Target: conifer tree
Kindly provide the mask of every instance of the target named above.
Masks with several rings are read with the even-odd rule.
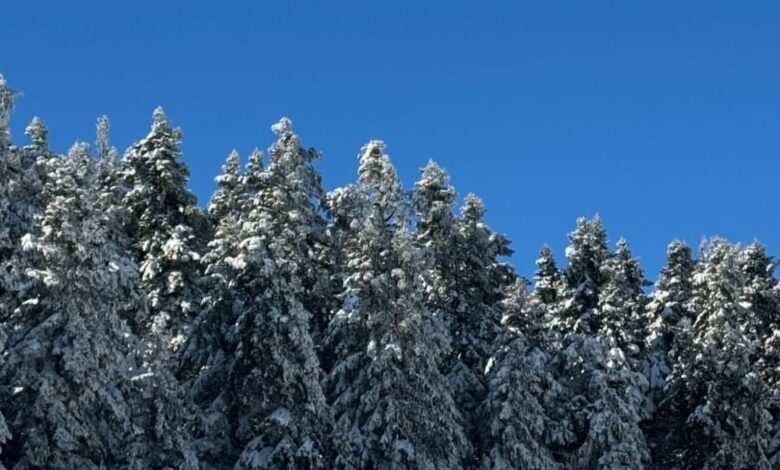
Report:
[[[549,355],[542,349],[544,345],[543,318],[540,314],[546,305],[528,295],[525,281],[519,279],[507,292],[507,297],[501,304],[503,316],[501,321],[512,333],[503,336],[503,342],[487,365],[488,393],[480,409],[481,427],[485,442],[481,465],[483,469],[549,469],[562,468],[545,443],[545,430],[550,423],[544,406],[557,392],[558,386],[548,368]]]
[[[739,267],[745,279],[743,294],[746,301],[750,302],[751,307],[757,318],[758,330],[757,338],[759,343],[757,355],[754,359],[753,369],[759,374],[768,390],[768,408],[771,415],[771,429],[768,433],[765,451],[773,468],[780,466],[780,283],[774,275],[776,260],[767,254],[765,246],[758,242],[753,242],[740,251],[739,258]]]
[[[110,122],[107,116],[102,116],[97,120],[96,129],[96,152],[97,156],[96,181],[98,190],[97,207],[106,214],[109,230],[108,237],[118,250],[129,255],[134,253],[131,238],[131,231],[128,227],[127,221],[129,217],[128,211],[123,202],[124,194],[121,167],[121,162],[116,149],[110,142]]]
[[[146,137],[129,148],[123,161],[123,180],[128,189],[124,201],[133,221],[143,285],[150,302],[151,317],[145,321],[144,327],[150,334],[170,338],[170,347],[175,350],[183,342],[200,300],[197,285],[200,274],[200,254],[202,250],[203,226],[201,213],[195,205],[195,198],[186,187],[190,172],[181,160],[179,145],[181,134],[179,128],[172,128],[162,108],[157,108],[154,113],[151,131]]]
[[[549,246],[545,245],[542,249],[536,263],[537,268],[534,278],[534,287],[535,297],[539,299],[544,305],[555,305],[561,295],[562,283],[560,270],[558,268],[553,253]]]
[[[573,328],[579,331],[592,332],[591,316],[598,305],[599,295],[605,281],[601,272],[601,267],[610,256],[610,252],[607,245],[606,232],[599,217],[596,216],[590,220],[583,218],[578,219],[576,230],[569,235],[570,243],[566,250],[566,256],[570,262],[564,271],[564,293],[562,309],[561,327],[565,330]]]
[[[565,287],[558,312],[563,318],[552,321],[558,336],[552,342],[550,367],[561,388],[546,408],[551,421],[546,432],[546,439],[557,458],[571,468],[642,468],[649,463],[649,452],[639,424],[642,416],[644,379],[633,367],[621,345],[620,334],[610,327],[610,321],[622,318],[619,314],[630,306],[617,306],[617,300],[632,300],[637,284],[642,285],[641,271],[635,266],[626,245],[622,254],[613,258],[607,247],[606,233],[598,217],[591,220],[579,219],[576,230],[570,235],[571,244],[566,250],[569,263],[565,270]]]
[[[23,235],[34,231],[33,218],[43,210],[42,183],[44,158],[39,159],[39,152],[30,146],[21,148],[11,145],[9,123],[14,97],[18,94],[9,88],[4,78],[0,75],[0,324],[17,309],[21,300],[21,295],[29,283],[25,273],[30,267],[31,259],[36,255],[22,250],[20,241]]]
[[[116,314],[133,274],[122,270],[125,265],[107,243],[106,230],[100,211],[95,206],[94,163],[85,144],[77,144],[46,184],[47,207],[41,219],[41,236],[27,235],[24,239],[24,248],[40,254],[30,271],[31,287],[24,293],[25,301],[14,316],[0,326],[8,348],[0,359],[0,405],[13,435],[1,461],[13,468],[93,468],[121,466],[138,469],[153,465],[179,467],[195,460],[187,460],[187,444],[181,438],[186,435],[179,423],[173,426],[180,434],[168,437],[181,446],[163,458],[161,449],[137,417],[137,403],[132,400],[140,392],[131,374],[134,370],[134,337]]]
[[[506,238],[492,231],[484,222],[485,209],[481,199],[470,193],[465,199],[457,225],[457,237],[455,241],[459,274],[454,281],[457,285],[456,293],[448,313],[452,316],[449,321],[452,345],[452,352],[444,363],[453,394],[465,416],[475,425],[477,419],[474,415],[486,392],[485,368],[489,359],[493,355],[506,329],[501,325],[501,310],[498,303],[503,300],[505,290],[515,281],[515,273],[509,265],[499,261],[498,257],[511,255],[512,251]]]
[[[674,415],[682,418],[683,422],[670,428],[673,434],[683,429],[688,439],[681,440],[678,434],[666,439],[679,446],[671,455],[680,457],[676,464],[685,468],[770,468],[765,445],[771,417],[768,411],[768,397],[766,385],[753,366],[752,361],[761,346],[757,336],[758,320],[752,307],[743,294],[745,278],[738,265],[738,248],[721,239],[714,239],[704,246],[694,276],[694,295],[693,304],[698,317],[690,327],[690,341],[674,366],[668,389],[675,408]]]
[[[456,192],[449,182],[449,177],[445,170],[433,161],[429,161],[415,185],[415,203],[418,216],[416,226],[416,239],[419,244],[431,252],[433,263],[433,269],[428,284],[429,293],[427,303],[431,311],[446,311],[454,307],[453,291],[456,287],[457,277],[457,262],[455,240],[457,229],[456,219],[452,211],[455,202]]]
[[[437,357],[424,336],[428,313],[419,292],[422,279],[421,257],[405,227],[400,183],[381,142],[372,140],[360,152],[359,189],[365,192],[371,206],[365,219],[354,221],[361,227],[347,248],[351,273],[346,280],[342,307],[332,318],[324,344],[332,353],[333,359],[324,382],[336,416],[335,440],[339,451],[336,464],[340,468],[460,468],[470,455],[470,445],[462,429],[459,414],[451,397],[444,377],[439,373]]]
[[[214,237],[204,258],[206,292],[203,311],[182,353],[179,372],[194,399],[205,411],[216,429],[207,434],[217,448],[220,431],[234,449],[213,449],[217,459],[231,463],[237,459],[236,468],[328,468],[332,459],[329,436],[332,426],[332,417],[319,383],[320,370],[309,328],[309,313],[301,302],[301,281],[291,267],[309,268],[304,253],[294,253],[299,257],[292,259],[283,258],[295,249],[291,233],[282,231],[284,221],[297,216],[286,211],[293,203],[301,201],[300,187],[284,186],[283,174],[296,179],[295,156],[275,152],[277,167],[268,168],[278,173],[262,177],[274,179],[279,194],[262,190],[251,200],[248,213],[241,213],[240,207],[225,207]],[[226,197],[222,201],[234,201],[238,204],[239,199]],[[285,137],[297,142],[297,138],[290,134]],[[280,132],[288,132],[290,127],[283,127]],[[296,145],[288,150],[300,150]]]
[[[241,173],[239,153],[234,150],[228,156],[225,163],[222,168],[222,173],[215,179],[219,187],[209,203],[207,209],[208,214],[212,217],[213,221],[218,224],[220,220],[227,216],[237,219],[239,214],[245,209],[247,195],[244,186],[245,177]]]
[[[606,260],[601,269],[601,273],[604,279],[604,285],[599,296],[599,303],[594,323],[600,333],[614,338],[617,345],[630,359],[634,368],[639,367],[636,363],[643,348],[643,323],[645,314],[646,296],[643,290],[648,284],[637,260],[633,257],[629,244],[625,239],[621,238],[618,242],[616,251],[610,259]]]
[[[645,342],[644,372],[650,388],[649,403],[652,411],[662,398],[665,382],[686,340],[681,334],[688,331],[695,317],[690,304],[693,294],[693,272],[695,264],[692,258],[690,247],[680,241],[673,241],[667,248],[667,262],[661,272],[647,308],[647,334]]]
[[[278,275],[285,278],[288,286],[298,298],[312,318],[313,333],[318,336],[327,320],[326,301],[329,286],[327,271],[328,248],[325,244],[326,223],[321,213],[325,195],[321,183],[321,177],[312,164],[321,155],[315,148],[305,149],[301,146],[299,138],[293,131],[290,119],[283,118],[271,128],[279,136],[269,151],[270,163],[260,176],[260,186],[253,206],[266,221],[265,231],[260,233],[279,269]],[[253,166],[259,163],[255,158]]]
[[[245,170],[243,185],[250,199],[256,196],[258,192],[262,189],[264,177],[263,176],[265,168],[263,153],[259,149],[255,149],[250,155]]]

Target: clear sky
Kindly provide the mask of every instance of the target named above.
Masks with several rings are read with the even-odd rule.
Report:
[[[408,188],[430,157],[448,169],[460,196],[473,191],[485,199],[490,224],[513,240],[517,270],[529,276],[540,245],[549,242],[560,259],[577,216],[601,213],[613,242],[625,235],[653,280],[663,263],[666,243],[677,237],[697,246],[703,235],[720,235],[735,241],[762,240],[773,254],[780,254],[780,1],[576,1],[231,1],[19,1],[4,2],[0,10],[0,69],[14,89],[23,91],[11,123],[16,143],[24,143],[23,127],[36,114],[49,124],[52,148],[64,152],[76,139],[93,141],[95,117],[106,113],[112,119],[114,143],[122,150],[147,132],[153,108],[160,103],[184,133],[184,159],[192,169],[191,185],[202,204],[214,190],[213,180],[230,149],[237,148],[245,159],[254,146],[266,149],[274,139],[268,127],[282,115],[291,117],[304,145],[318,147],[325,156],[319,164],[327,189],[355,180],[359,147],[370,139],[383,139]]]

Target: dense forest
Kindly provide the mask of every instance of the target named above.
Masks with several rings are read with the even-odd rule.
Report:
[[[189,169],[181,162],[180,131],[158,107],[149,133],[121,154],[110,144],[108,118],[98,118],[95,145],[78,142],[63,156],[48,148],[46,125],[37,117],[26,127],[27,144],[13,144],[8,125],[16,93],[0,79],[0,469],[228,469],[641,469],[780,469],[780,291],[774,261],[761,244],[738,245],[715,237],[694,251],[678,240],[667,246],[667,262],[652,290],[626,239],[612,245],[599,217],[575,221],[564,263],[557,264],[550,249],[542,247],[533,280],[521,278],[504,258],[512,253],[509,240],[486,225],[483,201],[470,193],[456,211],[457,195],[443,167],[429,161],[411,189],[403,187],[381,141],[370,141],[359,151],[356,183],[327,192],[315,167],[320,152],[304,146],[286,117],[271,127],[277,137],[266,153],[254,151],[244,165],[235,151],[227,157],[214,197],[202,208],[188,189]]]

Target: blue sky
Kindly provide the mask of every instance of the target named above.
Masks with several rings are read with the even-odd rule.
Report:
[[[104,114],[111,116],[114,142],[122,150],[147,132],[153,108],[160,103],[184,133],[184,158],[193,171],[191,186],[202,203],[214,190],[213,180],[230,149],[237,148],[245,158],[255,145],[265,149],[274,139],[268,127],[282,115],[291,117],[304,145],[317,147],[325,155],[319,166],[328,189],[355,180],[357,151],[368,139],[384,139],[406,185],[411,186],[429,157],[446,167],[461,196],[474,191],[486,200],[489,224],[512,238],[518,271],[530,276],[539,246],[549,242],[560,259],[577,216],[601,213],[613,242],[625,235],[653,280],[663,263],[666,243],[678,237],[696,246],[704,235],[721,235],[735,241],[762,240],[775,255],[780,249],[779,194],[780,158],[780,3],[775,1],[539,2],[503,1],[326,1],[257,2],[157,1],[110,2],[86,1],[5,2],[0,21],[0,70],[14,88],[23,91],[11,123],[16,143],[24,143],[23,127],[34,114],[49,124],[52,147],[63,152],[76,140],[93,140],[95,117]]]

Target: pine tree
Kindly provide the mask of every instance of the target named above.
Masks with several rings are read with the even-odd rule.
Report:
[[[558,392],[558,385],[554,380],[548,368],[549,356],[544,350],[543,313],[545,304],[528,295],[525,281],[519,279],[507,292],[507,297],[501,304],[503,314],[502,322],[512,333],[503,336],[503,342],[487,365],[488,392],[480,410],[481,429],[485,442],[485,450],[481,463],[482,469],[553,469],[562,467],[547,447],[545,440],[545,430],[549,424],[544,405]]]
[[[562,308],[561,328],[565,330],[573,328],[579,331],[589,332],[593,330],[590,322],[593,311],[598,305],[599,295],[605,281],[601,272],[601,268],[604,263],[611,255],[607,245],[606,232],[599,217],[597,216],[590,220],[583,218],[578,219],[576,230],[569,235],[570,243],[566,250],[566,256],[570,262],[564,271],[564,300]]]
[[[757,336],[758,320],[750,304],[743,296],[744,277],[738,266],[738,248],[721,239],[714,239],[704,246],[694,276],[694,308],[698,316],[690,328],[690,341],[674,366],[668,388],[676,416],[681,416],[684,421],[671,429],[674,434],[683,428],[687,439],[672,436],[668,441],[677,443],[678,447],[672,455],[679,455],[678,465],[685,468],[770,468],[765,449],[766,437],[770,428],[766,385],[751,363],[761,346]]]
[[[419,289],[422,275],[421,257],[412,239],[405,229],[402,190],[395,171],[381,141],[371,141],[360,152],[359,189],[365,192],[371,206],[365,219],[353,222],[361,227],[347,248],[351,273],[346,280],[342,306],[330,323],[324,346],[332,352],[332,359],[324,383],[336,415],[335,441],[340,452],[335,463],[340,468],[459,468],[470,455],[470,445],[463,432],[459,414],[446,386],[446,380],[439,372],[436,351],[432,350],[424,335],[430,314],[423,304]]]
[[[695,264],[692,258],[690,247],[680,241],[674,241],[667,247],[667,262],[661,272],[647,308],[647,334],[645,344],[646,348],[644,370],[650,389],[650,399],[651,411],[662,398],[664,384],[685,341],[681,334],[688,330],[695,317],[690,304],[693,293],[693,272]]]
[[[239,153],[234,150],[228,156],[225,163],[222,168],[222,173],[215,179],[219,187],[218,191],[214,194],[206,209],[208,213],[217,224],[223,217],[230,216],[237,220],[239,214],[246,209],[247,195],[244,186],[245,177],[241,174]]]
[[[639,424],[644,400],[644,378],[635,370],[624,349],[623,331],[617,331],[622,319],[631,318],[630,308],[641,291],[642,277],[626,246],[613,258],[607,247],[606,233],[598,217],[591,220],[579,219],[576,230],[570,235],[571,244],[566,250],[569,263],[565,270],[565,285],[560,308],[554,311],[563,317],[552,321],[557,333],[551,342],[551,369],[561,388],[552,401],[546,404],[551,421],[546,432],[546,440],[558,459],[571,468],[642,468],[649,463],[649,452]]]
[[[643,323],[645,314],[646,296],[643,290],[648,284],[644,276],[643,271],[638,262],[633,256],[629,244],[625,239],[621,238],[618,242],[616,251],[610,259],[606,260],[601,269],[601,273],[604,279],[604,285],[600,294],[595,323],[600,334],[613,337],[618,347],[628,356],[635,367],[643,346]]]
[[[161,448],[135,418],[136,403],[130,401],[139,391],[131,374],[134,369],[134,337],[115,313],[121,305],[132,275],[121,268],[126,265],[107,243],[103,214],[95,207],[94,166],[87,144],[77,144],[58,166],[46,186],[47,206],[41,220],[41,236],[26,235],[23,241],[25,248],[40,254],[30,271],[31,287],[24,293],[25,301],[14,316],[0,326],[4,330],[0,335],[7,338],[7,349],[0,359],[0,407],[7,418],[13,436],[1,460],[13,468],[94,468],[118,466],[141,468],[153,462],[167,466],[180,466],[186,463],[186,443],[178,439],[178,451],[159,458]],[[173,429],[182,428],[177,422]]]
[[[415,185],[415,205],[417,210],[416,237],[417,242],[431,252],[433,263],[433,269],[426,287],[430,291],[426,304],[432,312],[445,312],[454,307],[453,290],[457,288],[458,262],[456,254],[456,246],[457,221],[452,211],[456,197],[456,192],[450,184],[447,172],[433,161],[429,161]]]
[[[129,148],[124,158],[123,179],[129,189],[123,199],[133,221],[143,285],[150,301],[151,317],[145,321],[144,327],[151,335],[170,337],[170,347],[175,350],[184,340],[200,299],[197,284],[200,273],[199,259],[202,250],[203,226],[201,213],[195,205],[195,198],[186,187],[190,172],[180,159],[179,142],[181,138],[180,129],[171,127],[161,107],[154,111],[152,129],[146,137]]]
[[[262,153],[259,149],[255,149],[250,155],[246,167],[243,184],[248,196],[250,199],[256,196],[259,191],[263,188],[264,174],[265,167]]]
[[[31,139],[31,145],[40,151],[48,151],[48,129],[45,124],[40,118],[36,116],[31,121],[25,129],[25,134]]]
[[[312,164],[321,155],[315,148],[305,149],[300,145],[300,139],[293,131],[290,119],[283,118],[271,128],[279,136],[269,151],[270,163],[260,177],[261,184],[253,205],[266,220],[265,232],[260,233],[279,270],[279,276],[284,277],[288,285],[307,311],[311,314],[313,333],[318,336],[327,321],[328,276],[327,271],[328,248],[325,244],[326,223],[321,213],[325,195],[321,183],[321,177]],[[256,158],[252,166],[259,164]]]
[[[768,391],[768,407],[771,414],[771,423],[772,429],[769,433],[766,449],[772,469],[780,465],[780,284],[774,275],[776,260],[767,254],[765,247],[757,241],[743,248],[739,255],[739,267],[745,279],[743,295],[757,317],[758,331],[757,339],[759,343],[757,354],[754,360],[753,368],[761,377]]]
[[[485,398],[486,386],[485,367],[495,351],[506,329],[501,325],[501,310],[498,303],[503,300],[505,290],[515,281],[516,275],[510,266],[499,261],[499,257],[512,255],[507,238],[493,232],[484,222],[485,206],[478,197],[470,193],[465,199],[456,228],[455,250],[458,274],[453,280],[455,287],[448,312],[450,316],[449,323],[452,340],[452,352],[446,359],[444,365],[453,394],[461,410],[473,426],[477,425],[476,409]],[[473,434],[473,438],[479,447],[479,437]]]
[[[552,305],[556,304],[561,294],[562,285],[561,274],[557,266],[553,253],[549,246],[545,245],[542,249],[536,263],[537,269],[534,278],[534,289],[536,298],[546,305]]]
[[[238,459],[237,468],[328,468],[332,460],[329,436],[332,425],[332,416],[319,384],[320,369],[309,330],[309,313],[301,303],[302,289],[297,268],[310,268],[305,253],[296,252],[294,225],[290,224],[291,231],[282,230],[286,222],[298,218],[287,210],[295,203],[302,204],[303,191],[296,180],[296,164],[307,163],[299,155],[285,155],[278,149],[272,152],[276,159],[263,177],[272,181],[251,200],[248,213],[241,213],[239,200],[226,197],[222,201],[235,201],[233,207],[225,206],[215,236],[204,259],[206,292],[203,311],[182,353],[179,371],[195,401],[205,410],[216,429],[206,436],[214,441],[221,431],[236,448],[225,452],[216,441],[213,451],[225,463]],[[284,134],[290,151],[299,150],[293,134]],[[306,227],[298,225],[296,233],[303,233]],[[283,181],[286,173],[293,183]],[[276,184],[276,192],[269,188],[271,184]],[[297,258],[284,258],[293,253]],[[280,132],[290,131],[285,126]]]
[[[30,267],[34,254],[22,250],[21,239],[24,234],[34,231],[33,218],[43,210],[42,183],[44,158],[39,158],[39,152],[30,146],[21,148],[11,145],[9,123],[14,97],[18,94],[10,89],[2,76],[0,76],[0,323],[6,320],[19,307],[22,292],[28,287],[29,282],[24,272]]]
[[[133,253],[131,237],[131,231],[127,228],[128,211],[123,202],[124,194],[120,159],[116,148],[111,144],[109,136],[110,130],[110,122],[107,116],[101,116],[96,122],[96,148],[97,158],[96,179],[98,191],[97,202],[97,207],[106,214],[109,231],[108,237],[118,250],[129,255]]]

